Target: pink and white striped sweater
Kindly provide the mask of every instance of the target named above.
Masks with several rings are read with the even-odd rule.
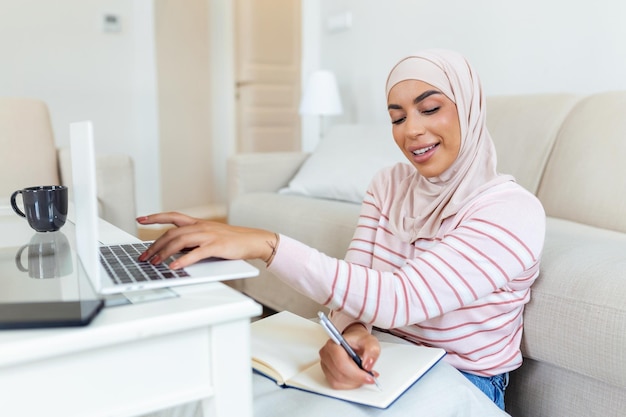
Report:
[[[523,323],[522,314],[524,306],[530,299],[530,287],[539,274],[539,262],[545,236],[545,213],[537,198],[514,182],[503,183],[479,195],[455,215],[445,220],[435,238],[408,243],[395,237],[388,228],[388,212],[395,185],[415,168],[400,163],[375,175],[363,203],[356,231],[344,260],[334,259],[283,235],[269,270],[302,293],[334,310],[333,320],[341,330],[356,321],[386,329],[417,344],[441,347],[447,351],[446,360],[458,369],[481,375],[491,376],[518,368],[522,361],[520,346]]]

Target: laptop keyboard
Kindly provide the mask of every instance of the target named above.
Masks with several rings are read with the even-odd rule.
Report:
[[[100,246],[100,260],[103,266],[110,276],[115,282],[123,284],[156,280],[165,280],[169,279],[190,276],[184,269],[173,270],[166,266],[173,261],[175,257],[171,257],[158,265],[153,265],[148,262],[141,262],[137,259],[141,253],[145,251],[150,244],[149,242],[142,242],[140,243]]]

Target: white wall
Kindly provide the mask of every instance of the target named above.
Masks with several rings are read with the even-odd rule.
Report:
[[[437,47],[454,49],[464,54],[479,71],[487,95],[562,91],[584,93],[626,88],[626,2],[611,0],[536,0],[514,1],[490,0],[456,0],[438,1],[416,0],[320,0],[322,26],[320,66],[336,72],[344,103],[345,115],[333,118],[332,122],[388,122],[384,94],[384,83],[389,70],[401,56],[423,48]],[[332,34],[324,27],[328,18],[344,12],[352,13],[352,28]]]
[[[321,57],[321,52],[320,48],[322,28],[321,30],[320,4],[318,0],[302,0],[301,7],[301,27],[302,35],[301,52],[302,56],[301,67],[301,91],[304,92],[306,87],[306,83],[309,77],[315,70],[322,69],[320,65]],[[301,115],[301,149],[306,152],[313,151],[317,145],[321,132],[320,127],[320,120],[314,115]]]
[[[152,0],[3,0],[0,9],[0,53],[2,57],[0,68],[0,96],[36,97],[44,100],[49,105],[57,146],[69,146],[69,122],[89,119],[94,122],[97,153],[129,153],[135,160],[138,208],[142,212],[151,211],[160,205],[158,171],[158,132],[157,127]],[[114,13],[121,18],[121,32],[108,34],[102,30],[103,13]]]
[[[215,194],[216,202],[224,202],[228,201],[227,178],[227,160],[229,156],[235,153],[236,143],[235,94],[235,47],[234,24],[234,12],[232,0],[210,0],[209,7],[209,14],[210,46],[213,62],[218,62],[220,65],[214,65],[210,76],[211,86],[211,136],[213,140],[213,151],[210,163],[213,168],[213,189]]]
[[[464,53],[479,71],[487,94],[504,94],[567,91],[585,93],[626,88],[626,3],[614,0],[528,0],[521,2],[494,0],[448,0],[439,2],[422,0],[302,0],[304,34],[302,72],[304,76],[319,68],[331,69],[337,74],[345,110],[344,115],[329,118],[328,122],[387,122],[383,88],[387,72],[400,56],[427,47],[452,48]],[[136,164],[137,204],[140,214],[161,208],[159,168],[159,141],[153,23],[153,0],[0,0],[0,96],[37,96],[49,104],[58,146],[68,146],[69,122],[85,119],[94,120],[98,153],[122,152],[132,155]],[[218,199],[225,199],[225,159],[233,150],[234,131],[232,83],[233,79],[232,0],[209,0],[211,7],[211,49],[216,54],[213,84],[213,182]],[[326,19],[342,12],[351,12],[353,26],[348,30],[330,33],[325,28]],[[113,12],[121,17],[122,31],[114,34],[102,32],[101,21],[104,12]],[[310,151],[316,144],[317,120],[303,120],[303,148]]]
[[[69,122],[87,119],[93,120],[95,128],[96,153],[128,153],[135,162],[135,179],[138,214],[158,211],[164,208],[160,164],[162,154],[161,141],[159,126],[159,95],[157,77],[158,70],[155,48],[155,5],[162,6],[161,0],[0,0],[0,96],[34,97],[44,100],[49,106],[57,146],[69,146]],[[207,121],[211,131],[206,141],[216,138],[203,166],[211,170],[212,175],[198,174],[208,182],[205,188],[213,191],[216,202],[226,201],[226,160],[234,151],[234,77],[233,0],[207,0],[209,35],[209,48],[215,56],[211,57],[214,67],[209,75],[211,84],[211,114]],[[121,32],[107,33],[102,30],[103,13],[114,13],[121,18]],[[182,0],[176,0],[180,7],[188,7]],[[189,189],[194,188],[186,181],[180,181]],[[168,114],[170,121],[177,116]]]

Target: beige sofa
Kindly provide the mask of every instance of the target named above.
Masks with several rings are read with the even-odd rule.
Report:
[[[507,409],[513,416],[556,417],[623,416],[626,411],[626,92],[609,92],[585,96],[554,94],[492,97],[488,99],[488,126],[498,149],[500,171],[514,174],[519,183],[539,196],[547,213],[547,232],[540,276],[533,288],[533,297],[525,311],[525,333],[522,346],[525,359],[523,366],[512,374],[507,396]],[[343,257],[352,235],[359,211],[358,200],[351,194],[370,178],[372,170],[402,159],[389,150],[395,148],[387,126],[339,126],[334,128],[313,154],[285,153],[237,155],[229,163],[230,190],[229,223],[266,228],[294,237],[332,256]],[[286,309],[311,318],[320,307],[283,284],[262,268],[261,277],[232,283],[240,290],[276,311]],[[361,172],[361,179],[347,172],[346,167]]]

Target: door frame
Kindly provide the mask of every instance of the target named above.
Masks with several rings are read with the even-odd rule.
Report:
[[[235,66],[235,20],[234,4],[233,0],[209,0],[210,46],[215,60],[221,64],[212,67],[211,80],[211,132],[213,145],[212,164],[214,168],[213,187],[217,201],[227,202],[228,198],[226,162],[229,157],[235,153],[237,136],[236,137]],[[320,68],[321,52],[321,6],[319,1],[301,0],[301,52],[302,56],[301,67],[301,92],[309,74]],[[319,140],[319,119],[312,117],[303,117],[301,121],[301,138],[303,151],[310,152],[316,147]]]

